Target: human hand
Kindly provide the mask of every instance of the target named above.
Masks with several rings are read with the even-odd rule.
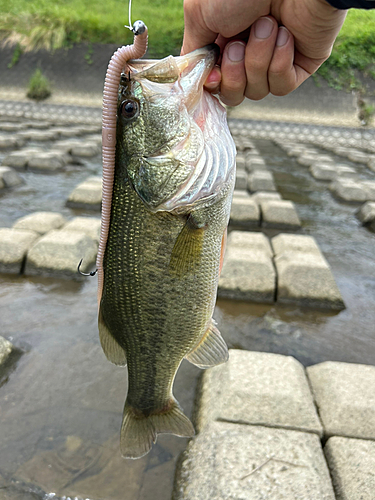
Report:
[[[205,88],[214,92],[220,88],[220,98],[226,104],[232,106],[240,104],[245,97],[255,100],[263,99],[269,93],[280,96],[290,93],[318,69],[321,64],[329,57],[333,44],[346,16],[346,11],[335,9],[324,0],[184,0],[185,30],[181,53],[186,53],[215,41],[221,48],[221,66],[216,66],[207,79]]]

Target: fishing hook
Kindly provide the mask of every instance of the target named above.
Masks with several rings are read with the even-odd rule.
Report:
[[[80,271],[80,267],[83,261],[83,258],[82,258],[79,263],[77,269],[79,274],[81,274],[83,276],[95,276],[98,271],[98,269],[97,269],[94,271],[88,273],[84,273]]]

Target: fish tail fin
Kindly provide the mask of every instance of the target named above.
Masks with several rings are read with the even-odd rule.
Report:
[[[192,437],[195,433],[194,428],[190,420],[182,411],[177,401],[173,398],[168,406],[168,409],[156,412],[147,416],[143,415],[140,411],[136,410],[126,403],[125,404],[121,433],[120,443],[121,453],[124,458],[140,458],[149,452],[156,441],[158,434],[165,433],[170,433],[182,437]]]

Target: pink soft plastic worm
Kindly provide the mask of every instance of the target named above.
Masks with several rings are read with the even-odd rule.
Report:
[[[141,58],[145,53],[147,49],[147,28],[142,21],[136,21],[133,26],[134,38],[133,44],[119,48],[113,55],[109,63],[105,79],[103,95],[102,126],[102,158],[103,164],[102,187],[102,204],[101,229],[99,245],[96,263],[98,274],[98,305],[100,305],[103,286],[103,261],[109,230],[115,163],[117,107],[118,90],[121,74],[126,69],[126,65],[129,60]]]

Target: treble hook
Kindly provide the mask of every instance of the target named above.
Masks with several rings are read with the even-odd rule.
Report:
[[[97,269],[94,271],[88,273],[84,273],[80,271],[80,267],[83,261],[83,258],[82,258],[79,263],[77,269],[80,275],[81,274],[83,276],[95,276],[98,271],[98,269]]]

